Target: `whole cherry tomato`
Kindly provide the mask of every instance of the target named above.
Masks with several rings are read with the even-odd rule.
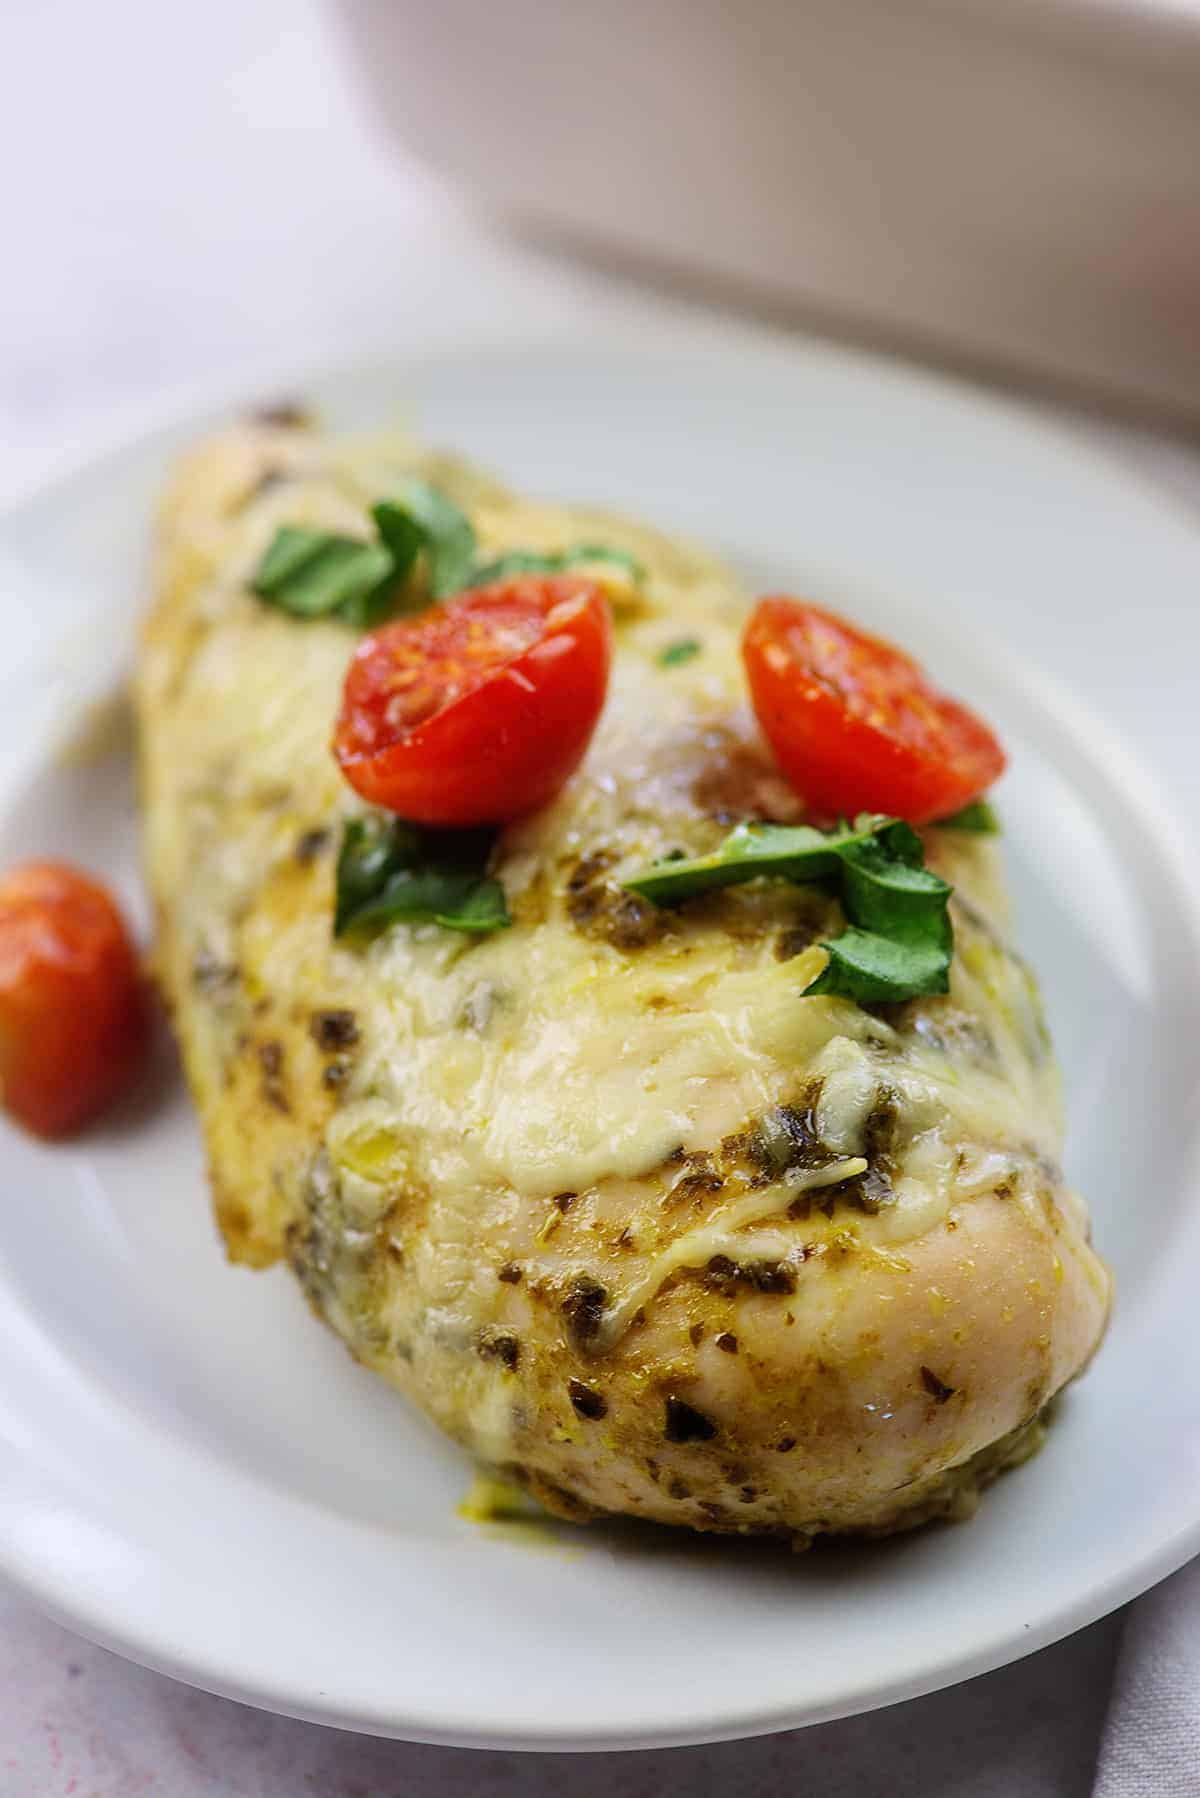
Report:
[[[136,1067],[146,1041],[147,1009],[136,956],[115,902],[102,886],[69,865],[30,861],[0,879],[0,1096],[6,1109],[29,1130],[48,1138],[76,1131],[117,1096]]]

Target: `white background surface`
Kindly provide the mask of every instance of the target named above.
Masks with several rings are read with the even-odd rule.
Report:
[[[409,322],[436,312],[441,328],[518,308],[548,329],[636,304],[622,288],[489,243],[429,179],[398,167],[366,134],[322,15],[303,0],[216,1],[188,10],[122,0],[105,8],[16,0],[0,14],[0,167],[5,168],[6,280],[0,284],[0,488],[21,486],[65,452],[199,382],[396,344]],[[3,1798],[119,1798],[137,1792],[288,1798],[311,1791],[337,1798],[398,1798],[427,1793],[613,1793],[825,1794],[1061,1798],[1089,1791],[1120,1624],[1114,1619],[1019,1666],[890,1712],[761,1743],[603,1760],[527,1760],[365,1741],[251,1712],[132,1668],[7,1600],[0,1604],[0,1793]],[[1200,459],[1142,433],[1103,431],[1160,478],[1200,498]],[[8,643],[31,638],[39,621],[18,618]]]

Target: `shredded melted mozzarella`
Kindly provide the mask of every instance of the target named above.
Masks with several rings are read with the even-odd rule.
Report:
[[[202,597],[189,669],[173,714],[181,751],[171,768],[157,768],[150,851],[160,881],[178,894],[182,936],[239,966],[249,998],[276,992],[319,1004],[331,984],[362,1012],[363,1042],[325,1143],[357,1226],[377,1222],[398,1190],[420,1188],[462,1207],[462,1252],[452,1276],[469,1307],[470,1203],[485,1193],[492,1217],[507,1205],[653,1178],[680,1153],[702,1152],[813,1087],[817,1130],[845,1180],[864,1168],[864,1131],[882,1093],[897,1110],[894,1202],[853,1222],[864,1243],[896,1244],[936,1227],[954,1206],[1060,1146],[1058,1091],[1028,975],[986,923],[1005,915],[991,844],[944,838],[936,862],[985,922],[960,917],[948,1008],[977,1025],[977,1041],[946,1026],[936,1003],[902,1029],[837,998],[802,996],[821,960],[818,947],[779,958],[799,901],[782,883],[763,894],[740,932],[701,923],[624,948],[573,922],[564,896],[572,868],[600,849],[611,879],[669,850],[712,846],[715,818],[784,803],[746,704],[736,646],[745,598],[718,565],[633,528],[514,501],[471,473],[441,463],[422,469],[474,508],[484,553],[599,537],[632,550],[650,570],[644,593],[614,590],[619,642],[609,702],[584,764],[552,806],[504,833],[498,868],[516,919],[514,928],[472,943],[432,926],[394,926],[367,951],[329,946],[329,915],[256,908],[257,888],[315,816],[337,826],[356,806],[326,749],[349,643],[340,625],[298,624],[249,598],[242,582],[281,521],[361,529],[364,503],[396,488],[413,467],[408,452],[380,446],[340,457],[302,445],[291,451],[301,482],[267,490],[212,544],[198,528],[193,552],[222,564]],[[765,1197],[720,1199],[707,1222],[668,1241],[622,1297],[607,1327],[617,1331],[675,1269],[746,1250],[753,1231],[801,1190],[793,1180]],[[692,661],[664,670],[659,655],[684,629],[703,645]]]
[[[606,1352],[624,1335],[637,1313],[658,1292],[672,1274],[680,1269],[705,1267],[715,1256],[760,1257],[771,1252],[762,1240],[756,1240],[749,1227],[785,1212],[802,1192],[834,1185],[864,1173],[868,1164],[860,1157],[849,1157],[816,1169],[794,1169],[775,1186],[750,1193],[722,1210],[719,1222],[689,1231],[654,1257],[640,1276],[631,1283],[603,1318],[595,1343],[598,1352]],[[804,1254],[795,1241],[787,1238],[782,1259]]]

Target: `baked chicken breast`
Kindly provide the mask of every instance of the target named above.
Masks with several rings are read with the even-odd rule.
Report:
[[[830,994],[806,994],[840,914],[828,886],[756,881],[662,908],[622,883],[657,857],[709,854],[738,821],[799,815],[750,713],[737,648],[748,596],[709,556],[612,517],[526,503],[466,467],[396,441],[333,441],[289,421],[247,424],[200,447],[180,468],[166,500],[137,682],[146,864],[158,920],[157,964],[206,1140],[217,1218],[231,1258],[258,1268],[285,1257],[314,1307],[359,1359],[414,1400],[471,1453],[571,1519],[618,1512],[702,1530],[808,1538],[823,1532],[883,1533],[970,1509],[982,1484],[1036,1447],[1047,1402],[1084,1366],[1104,1331],[1110,1278],[1090,1246],[1087,1215],[1061,1175],[1059,1083],[1032,976],[1012,947],[995,839],[951,828],[924,832],[928,864],[953,884],[954,951],[948,994],[866,1007]],[[363,943],[333,936],[336,867],[344,825],[367,810],[340,775],[328,746],[354,636],[344,623],[289,616],[250,591],[252,574],[281,525],[362,535],[368,507],[417,475],[468,512],[487,555],[600,541],[637,558],[640,580],[606,567],[616,644],[607,705],[582,765],[553,802],[498,833],[489,870],[503,885],[511,926],[476,938],[429,923],[396,923]]]

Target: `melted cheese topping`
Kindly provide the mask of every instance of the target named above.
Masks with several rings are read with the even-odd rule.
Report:
[[[803,1259],[804,1249],[790,1238],[780,1250],[780,1236],[761,1237],[751,1228],[787,1211],[801,1194],[849,1180],[866,1171],[868,1164],[862,1157],[849,1157],[816,1169],[796,1169],[772,1188],[756,1191],[724,1208],[720,1222],[691,1230],[654,1256],[640,1276],[625,1289],[618,1303],[608,1309],[594,1344],[599,1353],[611,1348],[628,1329],[639,1309],[646,1304],[678,1269],[703,1267],[719,1255],[728,1257],[773,1255],[776,1262]]]
[[[227,507],[218,531],[204,507],[176,522],[176,557],[213,565],[196,604],[191,655],[183,672],[146,647],[146,685],[172,683],[177,756],[154,776],[150,855],[161,884],[179,895],[177,927],[199,953],[237,966],[247,994],[291,993],[298,1008],[331,1001],[354,1006],[364,1025],[361,1049],[324,1143],[351,1210],[364,1228],[379,1218],[399,1181],[461,1203],[467,1243],[472,1194],[539,1200],[657,1178],[671,1158],[710,1150],[817,1082],[816,1129],[840,1168],[863,1169],[866,1123],[884,1093],[895,1117],[891,1204],[854,1222],[864,1242],[900,1243],[933,1227],[955,1202],[1059,1152],[1058,1090],[1029,976],[1005,945],[993,844],[943,832],[931,857],[970,904],[956,909],[957,944],[949,1000],[920,1002],[900,1028],[837,998],[801,996],[821,961],[818,947],[781,957],[781,941],[802,916],[804,897],[783,884],[733,893],[628,947],[572,916],[569,881],[584,860],[601,854],[608,883],[670,849],[707,850],[737,815],[787,815],[795,803],[766,758],[744,699],[737,642],[747,598],[710,559],[621,522],[518,502],[463,468],[389,445],[346,450],[292,438],[276,450],[288,479],[254,492],[262,467],[247,453],[243,509]],[[497,865],[515,926],[474,943],[432,926],[395,926],[364,952],[330,944],[328,909],[258,904],[263,881],[290,858],[298,830],[357,809],[326,749],[351,639],[340,625],[296,622],[248,596],[244,580],[281,522],[363,532],[365,506],[417,470],[472,507],[484,555],[593,539],[632,551],[649,571],[644,590],[613,584],[618,646],[609,702],[584,764],[553,805],[503,834]],[[626,1319],[673,1270],[746,1242],[775,1207],[726,1202],[700,1229],[669,1223],[613,1314]],[[664,668],[661,651],[684,633],[702,644],[692,660]],[[211,1053],[228,1048],[213,1012]]]

